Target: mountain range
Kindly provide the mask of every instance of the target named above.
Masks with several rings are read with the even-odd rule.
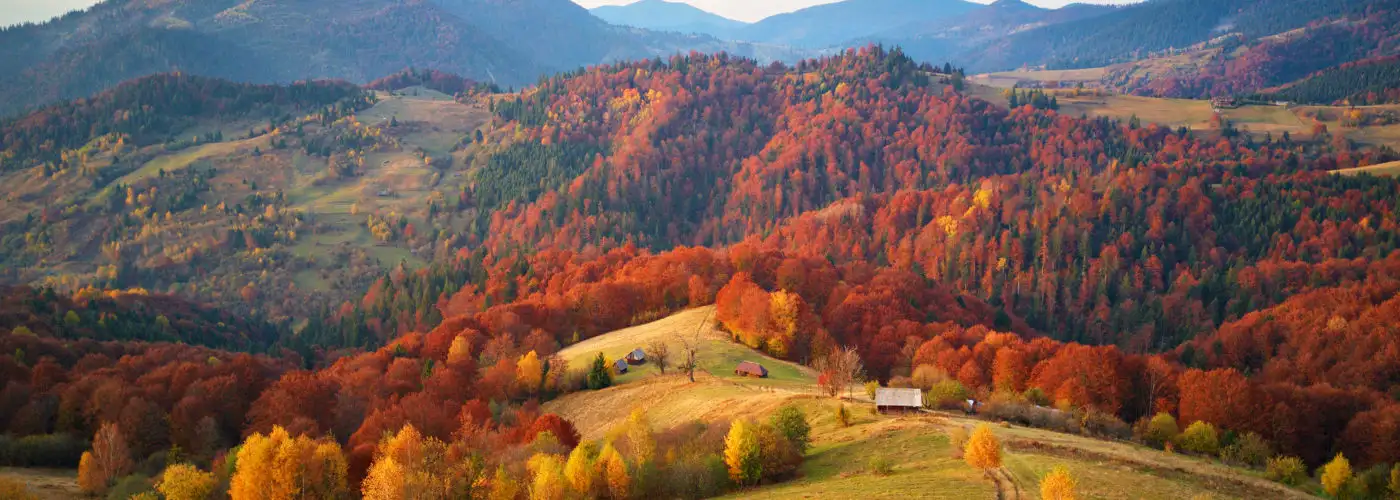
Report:
[[[734,38],[748,23],[727,18],[705,11],[685,3],[662,0],[642,0],[636,3],[620,6],[602,6],[590,9],[591,13],[601,19],[615,25],[629,26],[658,31],[702,34],[724,39]]]
[[[111,0],[42,24],[28,24],[0,30],[0,116],[60,99],[86,96],[124,81],[156,72],[179,71],[256,83],[285,82],[314,78],[341,79],[363,83],[409,67],[438,69],[505,86],[522,86],[545,74],[616,60],[629,60],[697,50],[704,52],[724,51],[762,59],[792,57],[750,44],[726,42],[707,36],[664,33],[609,25],[568,0],[347,0],[332,2],[316,0],[170,0],[134,2]]]
[[[1400,0],[1155,0],[1122,8],[1078,4],[1048,10],[1014,0],[982,5],[961,0],[850,0],[811,7],[748,24],[727,19],[684,4],[653,0],[589,11],[567,0],[183,0],[136,1],[110,0],[47,22],[0,29],[0,116],[56,101],[89,95],[127,80],[158,72],[177,71],[253,83],[288,82],[309,79],[342,79],[361,84],[410,67],[445,71],[508,88],[530,84],[543,75],[601,63],[696,52],[726,52],[763,61],[787,62],[864,44],[900,46],[915,59],[936,64],[948,61],[972,71],[998,71],[1024,66],[1089,67],[1127,61],[1152,53],[1199,44],[1229,33],[1255,38],[1290,30],[1322,18],[1334,18],[1400,6]]]

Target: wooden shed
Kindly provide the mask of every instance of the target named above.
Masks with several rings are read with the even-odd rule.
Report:
[[[645,352],[642,348],[638,348],[626,355],[625,360],[628,364],[635,365],[645,364],[646,359]]]
[[[623,374],[628,372],[629,368],[627,361],[623,359],[619,359],[614,362],[614,371],[618,374]]]
[[[743,361],[738,364],[734,371],[736,375],[747,376],[751,377],[764,378],[768,377],[768,370],[759,363],[748,361]]]
[[[884,412],[905,412],[918,411],[923,408],[922,391],[916,388],[879,388],[876,392],[875,399],[877,411]]]

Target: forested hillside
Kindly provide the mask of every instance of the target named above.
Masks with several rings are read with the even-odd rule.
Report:
[[[156,73],[176,71],[243,82],[282,83],[312,79],[341,79],[362,84],[409,67],[431,68],[505,86],[521,86],[535,81],[541,75],[616,59],[632,59],[689,50],[728,51],[762,57],[786,57],[785,53],[745,44],[728,43],[704,36],[657,33],[611,26],[568,0],[491,1],[487,0],[439,0],[404,2],[382,0],[306,1],[275,0],[251,2],[236,0],[140,2],[109,0],[43,24],[27,24],[0,29],[0,117],[49,103],[91,95],[124,81]]]
[[[1274,98],[1304,103],[1367,105],[1386,104],[1400,102],[1400,56],[1387,56],[1352,62],[1315,73],[1275,91],[1265,93],[1265,98]]]
[[[1247,94],[1285,85],[1310,75],[1337,72],[1326,85],[1336,88],[1343,82],[1352,88],[1346,95],[1363,93],[1384,82],[1367,83],[1356,70],[1340,71],[1354,62],[1378,60],[1394,55],[1399,34],[1395,27],[1400,18],[1396,10],[1378,6],[1346,17],[1320,19],[1303,28],[1256,40],[1235,35],[1214,47],[1199,51],[1205,62],[1165,71],[1142,71],[1140,66],[1152,66],[1151,62],[1127,65],[1110,71],[1105,81],[1114,87],[1137,94],[1162,97],[1203,98]],[[1294,99],[1289,100],[1330,104],[1341,97],[1332,100]]]
[[[713,426],[653,432],[640,415],[592,449],[568,421],[539,411],[539,401],[610,385],[610,359],[573,367],[554,354],[566,346],[691,307],[715,304],[715,319],[738,341],[778,358],[814,366],[824,387],[859,370],[878,384],[921,388],[936,405],[968,399],[1050,407],[1110,437],[1130,438],[1165,412],[1233,444],[1247,433],[1309,469],[1342,452],[1361,469],[1399,461],[1400,336],[1390,333],[1397,286],[1400,183],[1393,178],[1337,176],[1333,171],[1400,159],[1325,134],[1309,139],[1210,133],[1063,114],[1029,105],[1007,110],[959,91],[961,79],[895,51],[868,46],[789,67],[725,55],[690,55],[597,66],[548,78],[518,93],[500,94],[448,75],[408,71],[381,85],[414,89],[369,92],[330,84],[245,89],[253,95],[298,95],[285,111],[242,106],[212,90],[170,100],[197,103],[166,110],[193,122],[227,108],[242,139],[204,125],[123,128],[125,116],[157,105],[117,91],[7,123],[5,145],[21,163],[4,175],[16,192],[4,201],[6,279],[52,283],[59,292],[14,292],[42,320],[0,339],[1,423],[7,434],[51,443],[60,465],[74,465],[73,443],[125,441],[138,467],[83,469],[101,487],[132,471],[154,474],[181,453],[237,498],[256,490],[282,448],[299,451],[283,482],[337,495],[431,488],[441,496],[481,491],[507,498],[567,487],[584,496],[694,497],[788,477],[803,455],[788,436],[733,424],[774,476],[727,470]],[[273,320],[279,335],[266,357],[161,343],[101,343],[108,338],[165,341],[124,330],[101,336],[105,301],[85,287],[143,287],[217,302],[250,322],[190,330],[166,313],[178,340],[223,336]],[[167,140],[145,143],[139,168],[117,144],[146,130]],[[242,350],[267,338],[251,332],[245,345],[231,339],[205,345]],[[48,142],[27,138],[37,122],[63,134]],[[190,89],[174,76],[144,82],[152,89]],[[206,82],[193,88],[236,89],[238,85]],[[93,445],[103,462],[115,447]],[[591,483],[566,479],[573,468]]]
[[[961,56],[958,61],[968,65],[972,71],[994,71],[1014,68],[1026,64],[1044,64],[1053,69],[1095,67],[1130,61],[1172,49],[1182,49],[1206,42],[1223,35],[1237,33],[1246,40],[1252,40],[1302,27],[1317,19],[1361,16],[1368,12],[1393,10],[1397,7],[1392,0],[1163,0],[1142,3],[1101,16],[1053,25],[1020,33],[997,40],[986,47]]]

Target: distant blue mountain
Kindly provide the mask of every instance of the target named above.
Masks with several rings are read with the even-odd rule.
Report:
[[[662,0],[642,0],[635,3],[619,6],[602,6],[589,10],[593,15],[611,24],[655,30],[708,35],[723,39],[732,39],[737,32],[749,24],[713,14],[687,4]]]
[[[847,0],[842,2],[811,7],[790,13],[773,16],[743,28],[735,36],[741,40],[809,48],[827,48],[841,46],[913,23],[931,23],[960,16],[984,6],[962,0]]]

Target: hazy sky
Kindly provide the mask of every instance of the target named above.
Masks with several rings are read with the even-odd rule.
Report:
[[[746,21],[754,21],[779,13],[788,12],[809,6],[833,2],[838,0],[683,0],[702,9],[731,18]],[[0,0],[0,27],[28,21],[44,21],[72,10],[85,8],[98,2],[96,0]],[[586,7],[595,7],[601,5],[618,5],[632,3],[637,0],[573,0]],[[1027,0],[1031,3],[1045,7],[1059,7],[1073,0]],[[1083,3],[1123,3],[1124,0],[1078,0]],[[988,4],[992,0],[972,0]]]
[[[671,1],[682,1],[707,11],[737,20],[752,22],[773,15],[792,11],[811,6],[835,2],[840,0],[667,0]],[[1041,7],[1056,8],[1071,3],[1096,3],[1100,4],[1125,3],[1131,0],[1024,0]],[[638,0],[573,0],[577,3],[590,8],[602,5],[624,5],[632,3]],[[969,0],[980,3],[990,3],[994,0]]]
[[[86,8],[97,3],[97,0],[0,0],[0,27],[30,21],[38,22],[44,21],[72,10]]]

